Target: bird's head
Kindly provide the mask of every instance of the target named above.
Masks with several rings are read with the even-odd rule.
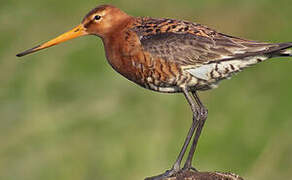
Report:
[[[120,24],[124,22],[124,20],[125,20],[130,17],[125,13],[119,9],[111,5],[102,5],[97,7],[92,10],[85,16],[80,24],[71,30],[47,42],[25,51],[16,55],[16,56],[20,57],[40,50],[50,47],[74,38],[86,35],[96,35],[102,37],[102,38],[115,31],[116,31]]]

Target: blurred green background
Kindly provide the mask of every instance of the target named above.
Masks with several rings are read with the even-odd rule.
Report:
[[[140,88],[113,71],[106,61],[101,39],[91,36],[79,38],[50,49],[19,59],[15,57],[16,53],[48,40],[78,24],[86,13],[95,6],[106,3],[113,4],[134,16],[168,17],[199,22],[225,33],[250,39],[275,42],[292,41],[292,0],[179,0],[139,0],[86,1],[56,0],[10,0],[1,2],[0,11],[0,180],[90,180],[94,179],[111,180],[117,179],[136,180],[163,172],[172,165],[180,149],[191,121],[191,112],[182,94],[161,94]],[[277,58],[249,68],[235,76],[231,80],[222,82],[218,89],[199,93],[209,110],[209,117],[204,128],[195,157],[194,165],[198,170],[234,172],[248,179],[257,180],[291,179],[292,173],[292,101],[292,58]]]

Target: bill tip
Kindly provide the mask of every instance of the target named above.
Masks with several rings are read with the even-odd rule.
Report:
[[[38,51],[38,48],[41,46],[39,45],[35,47],[27,50],[23,52],[16,54],[17,57],[21,57],[34,52]]]
[[[18,57],[22,57],[24,55],[21,53],[15,55]]]

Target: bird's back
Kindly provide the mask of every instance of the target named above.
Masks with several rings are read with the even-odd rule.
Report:
[[[159,75],[153,76],[154,72],[150,74],[146,75],[150,82],[145,81],[148,87],[151,82],[157,82],[149,86],[153,90],[162,91],[160,87],[166,86],[169,92],[179,91],[180,87],[186,86],[195,90],[203,90],[212,88],[221,80],[227,78],[246,67],[276,56],[290,56],[291,52],[285,49],[292,47],[292,43],[267,43],[247,40],[223,34],[199,24],[186,21],[169,19],[158,19],[143,17],[145,18],[136,18],[130,30],[134,31],[138,37],[144,54],[152,61],[154,65],[159,64],[160,67],[152,69]],[[161,79],[162,76],[170,76],[165,78]],[[143,67],[145,69],[152,67]],[[177,88],[169,88],[175,86]]]

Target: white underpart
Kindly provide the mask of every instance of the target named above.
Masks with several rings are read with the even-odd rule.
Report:
[[[150,89],[161,92],[174,92],[178,90],[178,87],[172,86],[174,87],[160,87],[150,83],[149,84]]]
[[[282,52],[285,54],[292,54],[292,50],[291,49],[287,49]]]
[[[256,56],[254,57],[250,57],[243,59],[238,60],[220,61],[200,66],[201,67],[193,68],[186,68],[186,71],[190,73],[193,76],[199,79],[205,80],[207,81],[212,79],[211,74],[212,72],[213,77],[217,78],[222,77],[222,78],[230,76],[231,73],[237,72],[244,68],[257,63],[260,62],[257,60],[263,61],[267,59],[267,57],[263,56]],[[226,73],[226,70],[228,70],[228,73]]]
[[[188,69],[187,72],[189,72],[189,73],[197,78],[205,80],[208,80],[209,79],[209,75],[211,71],[215,68],[215,64],[207,64],[209,65],[204,65],[200,67],[193,69]]]

